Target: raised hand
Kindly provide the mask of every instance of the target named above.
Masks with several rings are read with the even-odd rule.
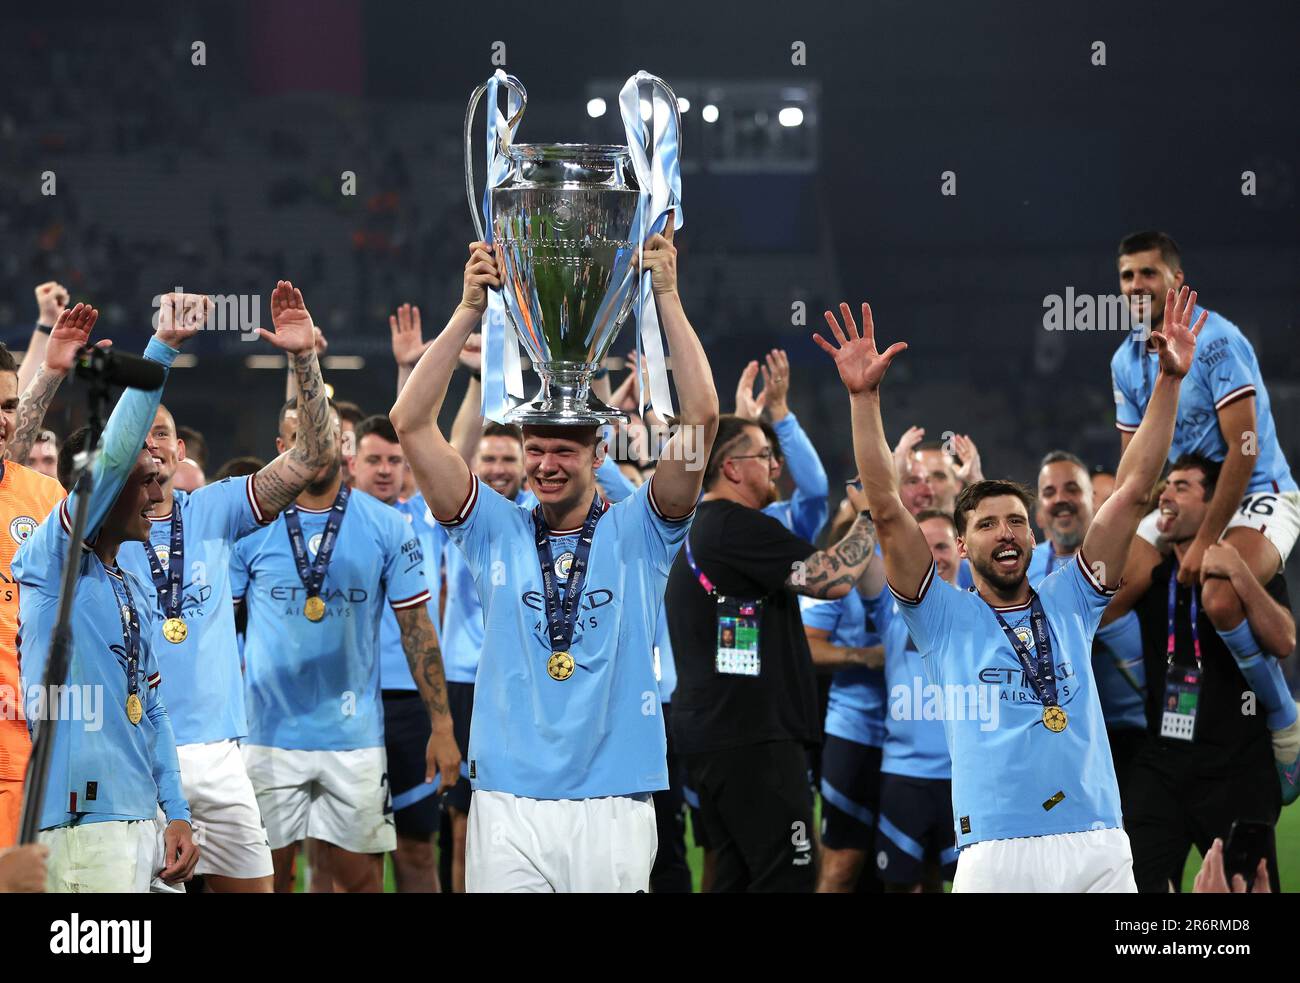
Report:
[[[207,322],[212,310],[212,299],[206,295],[173,293],[160,296],[155,338],[177,350],[185,340],[194,336]]]
[[[478,241],[468,243],[470,256],[465,267],[463,293],[460,307],[482,314],[486,310],[488,298],[487,287],[500,288],[504,281],[504,273],[499,260],[499,249],[493,245]]]
[[[765,365],[761,368],[767,407],[775,421],[788,414],[787,400],[790,382],[790,372],[788,356],[784,350],[774,349],[765,356]]]
[[[944,449],[957,478],[965,484],[970,484],[983,480],[980,454],[973,440],[967,435],[953,434],[948,444]]]
[[[1165,375],[1180,379],[1186,376],[1191,367],[1197,339],[1208,317],[1208,311],[1203,311],[1194,326],[1189,324],[1198,294],[1184,285],[1176,296],[1172,287],[1167,293],[1162,330],[1151,332],[1151,341],[1155,344],[1161,369]]]
[[[271,294],[271,310],[274,332],[261,328],[257,329],[259,336],[281,350],[293,354],[307,354],[316,350],[318,332],[307,309],[301,292],[290,281],[280,280]]]
[[[906,343],[896,342],[883,352],[877,352],[874,335],[874,325],[869,304],[863,302],[862,307],[863,328],[860,334],[848,303],[840,303],[840,313],[846,327],[842,330],[833,313],[826,310],[825,317],[837,344],[832,344],[817,334],[813,335],[814,341],[833,358],[842,381],[851,395],[876,392],[894,358],[908,347]]]
[[[735,415],[751,421],[758,421],[767,401],[768,391],[766,387],[762,393],[755,397],[753,389],[759,372],[759,365],[757,361],[750,361],[743,371],[738,383],[736,392]]]
[[[87,304],[79,303],[70,309],[64,309],[53,326],[44,356],[44,368],[63,377],[71,370],[78,352],[88,344],[90,335],[98,315],[97,310]],[[111,341],[104,340],[97,343],[97,347],[104,348],[111,346]]]
[[[422,336],[421,317],[419,308],[410,304],[401,304],[394,315],[389,316],[392,355],[399,366],[413,367],[431,342],[425,343]]]
[[[653,293],[657,296],[667,296],[677,293],[676,249],[673,243],[675,211],[670,211],[663,232],[652,235],[645,241],[643,249],[634,254],[633,267],[651,272]]]
[[[906,478],[910,474],[912,458],[915,448],[924,438],[926,431],[922,427],[912,426],[902,435],[893,449],[892,454],[895,466],[901,480]]]
[[[45,328],[51,328],[66,308],[69,300],[69,295],[66,287],[54,281],[50,281],[41,284],[35,288],[35,295],[38,306],[38,325]]]

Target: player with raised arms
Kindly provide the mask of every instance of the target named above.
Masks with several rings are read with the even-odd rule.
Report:
[[[487,306],[487,289],[503,284],[494,246],[471,242],[462,298],[446,327],[424,355],[390,413],[419,486],[473,573],[484,615],[484,642],[477,674],[468,760],[473,789],[466,849],[466,890],[471,891],[647,891],[656,845],[656,822],[650,793],[668,787],[665,737],[652,658],[655,628],[668,572],[695,509],[704,472],[690,470],[680,441],[698,433],[705,454],[711,446],[720,410],[710,367],[678,297],[672,215],[663,233],[646,240],[642,262],[651,273],[655,300],[670,345],[680,404],[679,430],[665,447],[654,479],[611,507],[597,495],[595,473],[605,454],[596,427],[524,427],[525,471],[539,504],[531,511],[508,500],[476,477],[435,423],[459,352]]]
[[[930,548],[914,517],[903,506],[880,412],[880,384],[892,360],[908,346],[900,342],[878,352],[870,306],[863,303],[861,334],[848,304],[840,304],[843,329],[829,310],[825,315],[836,345],[815,334],[814,339],[832,357],[851,399],[855,456],[881,542],[888,582],[933,682],[954,693],[978,693],[977,686],[996,686],[1001,707],[998,727],[985,731],[977,713],[949,714],[946,734],[953,763],[953,803],[959,855],[954,891],[1134,892],[1132,854],[1122,823],[1118,790],[1090,659],[1092,642],[1103,610],[1114,592],[1131,542],[1172,440],[1180,384],[1190,369],[1203,316],[1189,328],[1195,297],[1185,287],[1177,299],[1170,290],[1162,331],[1151,334],[1159,354],[1159,374],[1142,423],[1120,461],[1115,492],[1097,513],[1075,558],[1031,588],[1025,574],[1035,544],[1030,522],[1032,493],[1012,481],[985,480],[968,486],[957,497],[954,515],[961,555],[970,560],[975,585],[968,593],[937,577]]]

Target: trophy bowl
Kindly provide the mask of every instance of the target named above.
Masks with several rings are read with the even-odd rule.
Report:
[[[637,288],[635,227],[639,195],[627,147],[615,145],[519,144],[509,147],[510,175],[492,194],[493,239],[499,248],[504,269],[503,300],[517,335],[543,382],[534,400],[517,406],[507,415],[508,423],[591,425],[627,417],[590,395],[591,376],[600,366],[630,310]]]

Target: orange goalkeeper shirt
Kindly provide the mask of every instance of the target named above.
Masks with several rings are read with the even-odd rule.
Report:
[[[12,461],[3,461],[0,477],[0,781],[23,781],[31,744],[23,714],[16,638],[18,631],[19,598],[18,587],[12,573],[12,561],[20,545],[53,510],[66,495],[57,481]]]

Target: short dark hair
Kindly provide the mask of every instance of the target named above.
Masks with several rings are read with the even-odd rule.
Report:
[[[186,456],[193,461],[202,469],[206,469],[208,457],[206,440],[198,430],[188,426],[176,426],[176,437],[186,443]]]
[[[88,426],[83,426],[68,434],[60,448],[57,461],[57,478],[66,491],[71,491],[75,476],[73,472],[75,457],[84,449],[88,439],[89,431]]]
[[[341,400],[335,401],[331,400],[331,405],[339,415],[341,421],[346,421],[352,423],[354,427],[360,424],[366,417],[360,406],[353,402]]]
[[[726,459],[740,439],[744,437],[747,430],[752,427],[761,427],[760,423],[732,414],[724,414],[719,417],[718,426],[705,470],[703,486],[706,490],[716,484]]]
[[[18,365],[13,355],[9,350],[6,345],[0,342],[0,371],[18,373]]]
[[[279,412],[277,424],[277,429],[282,429],[283,424],[286,414],[290,411],[297,411],[298,407],[297,396],[289,398],[282,406]],[[327,401],[330,408],[340,415],[340,419],[343,418],[338,406],[333,399],[328,399]]]
[[[1081,458],[1071,452],[1059,449],[1055,449],[1044,455],[1039,465],[1039,471],[1051,464],[1065,462],[1073,465],[1086,475],[1090,475],[1089,469]]]
[[[390,443],[399,443],[400,441],[393,425],[386,415],[377,414],[365,418],[356,425],[354,433],[355,446],[358,450],[363,437],[373,434]]]
[[[958,536],[965,536],[967,514],[972,511],[985,499],[992,497],[1009,496],[1018,498],[1024,504],[1027,514],[1033,514],[1036,496],[1029,488],[1018,482],[1000,479],[986,479],[967,486],[956,497],[954,509],[954,523]]]
[[[523,440],[523,435],[519,426],[512,424],[504,424],[489,420],[484,427],[482,436],[485,438],[490,437],[504,437],[514,440],[522,446]]]
[[[922,522],[929,520],[941,520],[946,522],[953,530],[955,536],[957,533],[957,527],[953,515],[943,510],[930,508],[922,510],[916,514],[914,518],[918,525]]]
[[[784,465],[784,456],[781,447],[780,439],[773,426],[764,420],[760,419],[756,424],[762,429],[768,440],[774,459],[780,464]]]
[[[1209,501],[1214,493],[1222,464],[1196,452],[1189,452],[1181,455],[1170,466],[1169,471],[1195,469],[1201,471],[1203,476],[1202,482],[1204,487],[1204,500]]]
[[[243,476],[256,473],[266,466],[266,462],[254,456],[243,456],[230,459],[223,464],[213,479],[214,483],[230,477]]]
[[[1125,236],[1120,242],[1117,251],[1117,259],[1123,256],[1158,248],[1164,261],[1173,271],[1181,270],[1181,252],[1175,240],[1167,234],[1157,230],[1145,230]]]

